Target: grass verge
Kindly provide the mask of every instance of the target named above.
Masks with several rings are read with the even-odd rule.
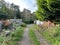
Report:
[[[52,45],[60,45],[60,27],[55,27],[48,29],[43,28],[43,30],[40,26],[39,31],[41,35],[42,33],[42,35],[46,40],[47,38],[47,42],[48,40],[51,44]]]
[[[40,44],[34,32],[34,30],[30,29],[29,31],[29,35],[32,43],[35,45],[40,45]]]

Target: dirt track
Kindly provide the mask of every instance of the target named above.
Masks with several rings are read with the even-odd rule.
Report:
[[[19,42],[19,45],[32,45],[29,38],[29,28],[33,26],[34,25],[29,25],[25,28],[22,40]],[[42,35],[36,30],[35,29],[35,33],[37,37],[39,42],[40,42],[40,45],[50,45],[50,43],[45,40],[47,39],[44,39]]]

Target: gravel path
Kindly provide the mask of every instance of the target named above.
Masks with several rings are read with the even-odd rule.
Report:
[[[19,45],[31,45],[31,43],[29,37],[29,27],[31,27],[31,25],[29,25],[25,28],[24,32],[23,37]]]
[[[25,28],[22,40],[19,42],[19,45],[32,45],[29,38],[29,28],[33,26],[34,25],[27,25],[27,27]],[[35,33],[37,37],[39,42],[40,42],[40,45],[50,45],[50,43],[46,41],[40,33],[36,30],[35,29]]]

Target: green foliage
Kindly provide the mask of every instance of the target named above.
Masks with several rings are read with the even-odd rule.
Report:
[[[31,40],[34,45],[40,45],[39,41],[38,41],[36,36],[34,32],[34,30],[30,29],[29,31],[29,35]]]
[[[12,18],[12,19],[16,16],[19,20],[21,17],[19,7],[17,5],[11,4],[7,5],[9,4],[7,3],[3,0],[0,1],[1,5],[0,8],[0,13],[2,13],[7,14],[8,18]],[[9,7],[9,5],[10,5],[10,6]],[[16,10],[17,10],[17,11],[16,12]]]
[[[1,19],[5,20],[9,17],[5,14],[4,13],[0,13],[0,20],[3,20]]]
[[[45,29],[39,28],[40,35],[41,33],[45,39],[46,37],[47,41],[48,41],[52,44],[50,45],[60,45],[59,41],[60,43],[60,26],[55,26],[57,27],[48,28],[50,29]]]
[[[14,32],[11,33],[12,39],[12,40],[17,41],[21,40],[23,32],[23,28],[19,29],[21,28],[17,28]]]
[[[24,23],[21,24],[22,27],[26,27],[26,24]]]
[[[1,35],[0,37],[0,43],[4,42],[3,41],[3,37]]]
[[[21,18],[20,10],[18,9],[16,12],[16,18],[19,19]]]
[[[60,16],[60,3],[59,5],[60,1],[58,0],[36,0],[38,8],[37,12],[36,10],[36,15],[38,19],[43,20],[52,20],[57,21],[55,20],[60,20],[59,16],[60,18],[59,14]]]
[[[18,45],[18,41],[20,41],[22,39],[22,36],[23,36],[23,30],[25,29],[23,27],[18,27],[16,30],[10,33],[10,36],[6,37],[2,39],[2,38],[0,38],[0,41],[3,40],[2,43],[0,42],[1,43],[1,45]],[[4,39],[4,40],[3,39]]]

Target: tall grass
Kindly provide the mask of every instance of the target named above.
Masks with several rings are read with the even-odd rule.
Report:
[[[60,26],[56,26],[48,29],[44,29],[44,27],[42,30],[40,26],[39,31],[43,36],[44,37],[48,40],[46,41],[48,41],[52,44],[50,45],[60,45]]]

